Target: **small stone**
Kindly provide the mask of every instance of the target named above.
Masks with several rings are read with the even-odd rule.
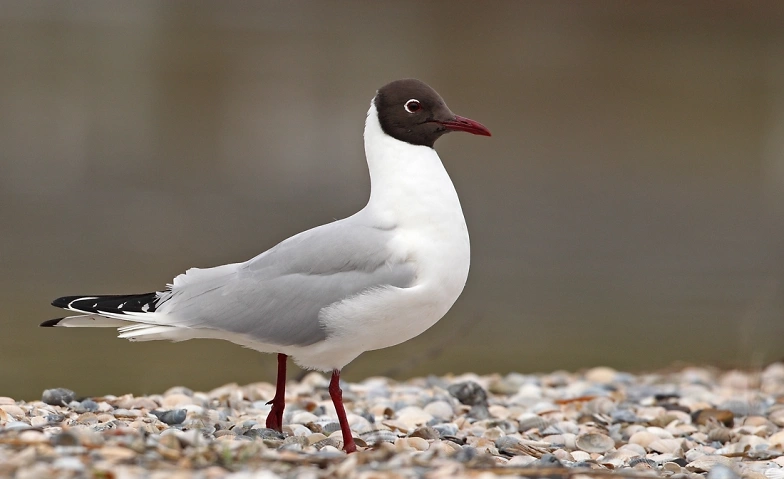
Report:
[[[52,405],[65,406],[74,401],[75,393],[69,389],[63,388],[46,389],[42,395],[42,401],[47,404]]]
[[[490,418],[491,416],[487,406],[483,404],[479,404],[472,406],[467,415],[468,417],[479,420],[484,420]]]
[[[76,412],[82,413],[87,412],[95,412],[99,410],[99,404],[91,399],[85,399],[75,408]]]
[[[449,393],[456,398],[463,404],[473,406],[478,405],[487,406],[487,393],[478,383],[471,381],[467,381],[450,385],[448,388]]]
[[[185,409],[173,409],[175,410],[161,411],[154,410],[150,412],[157,417],[162,422],[169,425],[176,425],[181,424],[186,420],[187,414]]]
[[[57,446],[76,446],[80,445],[80,441],[78,437],[74,434],[70,432],[62,432],[52,437],[51,441],[52,445]]]
[[[734,423],[734,413],[728,410],[716,409],[703,409],[694,413],[692,419],[694,423],[701,425],[706,425],[713,421],[723,424],[728,427],[733,427]]]

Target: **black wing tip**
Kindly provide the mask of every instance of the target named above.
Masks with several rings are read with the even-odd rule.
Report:
[[[158,292],[138,294],[120,295],[66,296],[55,299],[51,304],[56,307],[76,311],[87,313],[94,313],[109,312],[119,314],[130,312],[155,312]]]
[[[64,297],[61,297],[56,299],[52,301],[51,305],[56,307],[63,308],[67,308],[70,303],[74,300],[79,298],[82,296],[68,296]]]
[[[53,319],[45,321],[41,323],[40,323],[39,327],[53,327],[57,326],[59,322],[66,318],[55,318],[57,319]]]

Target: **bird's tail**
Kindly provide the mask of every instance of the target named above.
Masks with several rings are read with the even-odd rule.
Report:
[[[128,324],[127,321],[138,322],[139,314],[152,313],[156,310],[156,304],[159,293],[153,292],[144,294],[124,295],[78,296],[61,297],[53,301],[51,305],[71,311],[82,313],[82,315],[55,319],[43,322],[39,326],[46,327],[121,327]],[[127,319],[123,319],[125,315],[129,315]]]

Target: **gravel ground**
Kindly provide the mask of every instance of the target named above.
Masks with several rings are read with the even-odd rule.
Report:
[[[400,382],[378,377],[343,386],[347,412],[360,452],[347,456],[341,451],[342,437],[327,390],[328,378],[312,372],[300,382],[289,382],[283,435],[263,427],[275,387],[268,383],[230,384],[208,392],[194,392],[184,387],[174,387],[162,394],[136,398],[132,395],[83,398],[66,389],[47,390],[38,401],[26,402],[0,396],[0,477],[31,478],[264,478],[451,478],[615,476],[732,479],[784,479],[784,364],[774,364],[752,373],[691,367],[673,372],[635,375],[600,367],[578,373],[556,372],[551,374],[429,377]]]

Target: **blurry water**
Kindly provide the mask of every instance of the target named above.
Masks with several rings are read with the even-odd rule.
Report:
[[[620,368],[651,369],[682,361],[753,366],[782,356],[782,193],[784,189],[784,10],[778,2],[661,2],[327,2],[0,2],[0,300],[3,306],[0,340],[0,395],[35,398],[44,387],[64,385],[86,394],[162,391],[175,383],[203,389],[230,381],[272,380],[273,358],[216,341],[132,344],[115,339],[113,330],[41,330],[37,323],[62,314],[47,304],[57,295],[144,292],[159,288],[188,267],[243,261],[301,230],[348,215],[364,205],[369,189],[361,136],[365,112],[376,88],[393,79],[415,76],[435,86],[455,112],[485,123],[495,134],[489,139],[453,134],[439,141],[438,149],[460,193],[472,239],[472,271],[464,296],[442,322],[419,338],[398,347],[363,355],[345,371],[350,379],[370,375],[570,369],[606,364]]]

